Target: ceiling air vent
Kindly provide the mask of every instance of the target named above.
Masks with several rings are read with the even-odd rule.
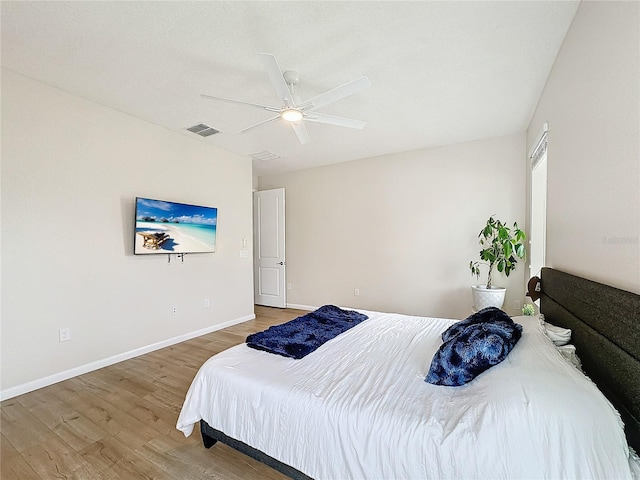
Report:
[[[280,158],[280,157],[270,152],[266,151],[262,151],[262,152],[255,153],[250,155],[253,159],[256,159],[262,161],[269,161]]]
[[[189,128],[186,129],[189,131],[195,133],[203,137],[205,137],[210,136],[214,134],[219,133],[219,131],[207,125],[203,124],[199,124],[193,126]]]

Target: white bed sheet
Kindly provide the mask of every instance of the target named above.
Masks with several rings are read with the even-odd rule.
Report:
[[[513,319],[524,326],[522,338],[505,360],[462,387],[434,386],[423,381],[434,353],[441,344],[440,333],[455,321],[359,310],[371,318],[334,339],[299,361],[238,345],[209,359],[199,370],[187,394],[177,426],[187,437],[200,419],[229,436],[246,443],[316,479],[366,479],[527,478],[591,478],[630,479],[629,452],[619,415],[594,384],[565,360],[545,334],[536,317],[518,317]]]

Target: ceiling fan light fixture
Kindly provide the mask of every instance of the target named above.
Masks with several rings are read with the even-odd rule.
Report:
[[[371,85],[370,81],[364,76],[301,102],[294,94],[294,86],[298,84],[299,74],[293,71],[282,72],[274,56],[263,52],[260,56],[267,72],[280,106],[276,107],[223,97],[201,94],[203,98],[230,103],[246,105],[275,114],[238,132],[243,133],[265,124],[281,119],[292,128],[300,143],[304,144],[309,142],[310,138],[305,126],[306,121],[351,128],[361,129],[365,126],[366,122],[314,112],[316,109],[325,106],[354,94]]]
[[[281,114],[281,118],[286,121],[294,123],[300,121],[303,117],[303,113],[299,110],[291,108],[284,110]]]

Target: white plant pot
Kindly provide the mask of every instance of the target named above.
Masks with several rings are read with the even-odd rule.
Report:
[[[476,285],[471,287],[474,303],[473,307],[475,312],[490,306],[501,308],[504,302],[506,292],[506,288],[496,287],[493,286],[488,290],[485,285]]]

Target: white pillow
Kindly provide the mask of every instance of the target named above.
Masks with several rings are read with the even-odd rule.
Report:
[[[549,337],[556,346],[561,346],[565,345],[570,341],[571,337],[571,330],[556,326],[545,322],[543,326],[548,339]]]
[[[573,365],[578,369],[582,370],[581,366],[581,362],[579,358],[576,353],[576,349],[574,345],[570,344],[565,345],[557,347],[561,354]]]

